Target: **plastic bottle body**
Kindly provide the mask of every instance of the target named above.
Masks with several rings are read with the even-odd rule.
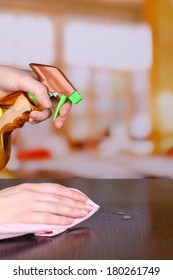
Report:
[[[24,92],[16,92],[2,99],[0,99],[0,107],[1,111],[0,120],[0,171],[4,168],[8,161],[10,157],[11,151],[11,134],[14,129],[22,127],[29,119],[30,111],[33,110],[38,110],[38,106],[37,106],[33,103],[31,101],[28,97]]]

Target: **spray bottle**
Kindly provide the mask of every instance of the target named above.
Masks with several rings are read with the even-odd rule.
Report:
[[[30,112],[34,110],[42,110],[43,108],[36,99],[34,95],[28,92],[19,91],[13,93],[2,99],[0,99],[0,171],[5,167],[9,160],[11,152],[11,135],[14,130],[23,126],[27,122],[29,121]],[[54,120],[58,117],[60,109],[63,105],[68,99],[73,103],[77,104],[83,99],[77,90],[76,90],[61,70],[53,66],[31,63],[30,66],[37,76],[39,81],[44,85],[45,85],[48,91],[48,95],[51,99],[52,96],[59,97],[59,101],[56,109],[54,115]]]

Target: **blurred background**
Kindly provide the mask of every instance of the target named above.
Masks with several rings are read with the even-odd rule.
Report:
[[[12,135],[12,152],[10,160],[7,166],[1,173],[0,177],[33,178],[45,177],[50,178],[67,178],[71,177],[100,178],[133,178],[156,177],[173,177],[173,34],[173,0],[65,0],[61,1],[55,0],[5,0],[0,0],[0,64],[28,69],[31,62],[55,65],[62,70],[83,96],[83,102],[73,106],[65,125],[59,130],[55,129],[52,118],[38,125],[25,124],[23,128],[15,130]]]

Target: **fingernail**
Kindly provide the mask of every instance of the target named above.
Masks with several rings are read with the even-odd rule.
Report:
[[[88,204],[86,204],[85,207],[85,209],[91,210],[93,207],[92,205]]]
[[[32,123],[33,121],[33,119],[31,118],[29,118],[29,122]]]
[[[47,98],[42,101],[44,107],[46,108],[50,108],[52,105],[50,99]]]
[[[63,125],[63,122],[61,122],[59,126],[60,129]]]
[[[88,213],[88,211],[84,210],[80,210],[81,214],[83,215],[87,215]]]
[[[80,198],[82,201],[86,201],[88,198],[88,197],[82,194],[80,194]]]
[[[34,119],[30,118],[29,119],[29,123],[32,124],[36,123]]]
[[[58,126],[57,124],[57,128],[61,128],[63,124],[63,121],[59,121]]]

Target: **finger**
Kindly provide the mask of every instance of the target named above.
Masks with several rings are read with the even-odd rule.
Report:
[[[69,112],[71,108],[72,104],[70,100],[69,100],[61,107],[60,112],[60,117],[64,117],[67,116],[67,115]]]
[[[62,107],[60,110],[58,118],[55,120],[54,124],[56,128],[61,128],[66,120],[69,112],[71,108],[71,106],[72,106],[70,101],[67,101]]]
[[[51,108],[52,104],[48,96],[47,88],[41,83],[29,75],[24,75],[20,78],[19,82],[19,86],[20,90],[21,90],[32,93],[40,104],[44,107],[47,108]]]
[[[22,222],[27,223],[41,224],[56,225],[67,226],[72,224],[74,220],[73,218],[57,215],[56,215],[49,213],[38,213],[34,212],[29,214],[27,218],[27,222],[26,220],[26,216],[24,217],[24,221]]]
[[[33,124],[33,123],[37,123],[43,121],[47,119],[51,116],[52,112],[50,109],[44,109],[41,111],[33,111],[30,113],[30,117],[29,122]]]
[[[75,208],[82,209],[90,211],[92,208],[92,206],[84,202],[80,201],[70,198],[63,196],[53,194],[41,193],[37,194],[37,192],[35,196],[35,201],[44,202],[48,202],[52,203],[61,204],[66,206]]]
[[[35,192],[50,194],[59,195],[63,197],[67,197],[75,200],[84,201],[84,202],[88,199],[87,196],[80,192],[64,186],[59,184],[53,183],[26,183],[18,186],[19,189],[20,187],[20,190],[29,190]]]
[[[55,215],[66,216],[64,217],[78,218],[86,216],[90,211],[90,210],[84,208],[84,209],[77,208],[75,207],[71,207],[65,204],[52,202],[47,202],[37,201],[33,206],[32,210],[35,212],[44,212],[49,213]]]
[[[55,120],[54,125],[57,129],[59,129],[63,126],[65,122],[67,117],[63,117],[63,118],[59,116],[57,116],[59,117]]]

